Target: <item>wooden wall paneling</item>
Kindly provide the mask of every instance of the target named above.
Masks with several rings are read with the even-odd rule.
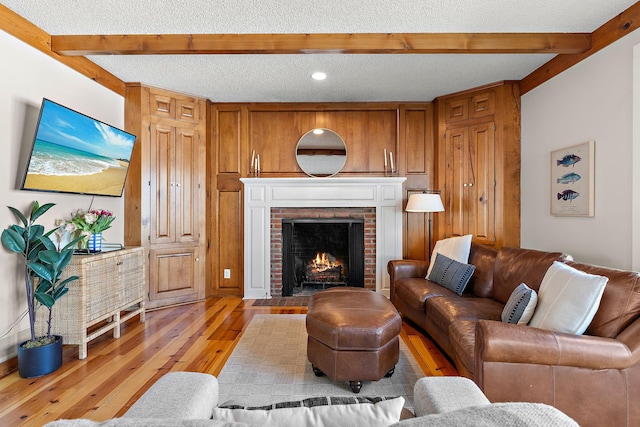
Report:
[[[509,82],[496,91],[496,123],[499,124],[496,129],[496,233],[499,238],[501,246],[520,247],[520,206],[521,194],[520,190],[521,162],[521,128],[520,87],[517,82]]]
[[[435,161],[433,135],[433,108],[431,104],[422,105],[404,105],[399,108],[398,115],[400,126],[398,127],[399,141],[397,164],[399,175],[408,177],[404,187],[405,191],[403,209],[411,194],[418,193],[424,190],[436,190],[433,170]],[[430,243],[427,222],[428,216],[424,214],[404,212],[404,223],[403,258],[427,260],[429,256],[429,247],[433,245],[438,214],[432,214],[432,238]]]
[[[429,247],[427,221],[428,217],[427,214],[414,212],[404,212],[404,238],[403,243],[404,247],[403,254],[403,259],[429,260]],[[405,208],[408,198],[413,194],[417,194],[421,193],[421,189],[408,189],[406,192],[406,198],[403,204],[403,209]],[[432,238],[433,241],[433,233]]]
[[[148,149],[142,141],[143,137],[142,133],[147,131],[148,121],[143,111],[144,107],[149,105],[148,100],[142,97],[148,93],[142,91],[140,85],[126,85],[126,102],[125,129],[137,136],[134,146],[125,184],[124,230],[125,246],[142,246],[142,235],[149,235],[143,229],[148,222],[147,208],[141,201],[149,199],[149,187],[141,185],[145,180],[142,159],[148,157]]]
[[[249,163],[247,156],[247,105],[211,105],[211,119],[210,130],[213,155],[210,161],[209,198],[211,199],[209,213],[210,229],[208,249],[208,272],[211,279],[210,286],[212,296],[243,296],[243,268],[242,225],[243,221],[242,206],[242,186],[240,181],[241,173],[248,173]],[[228,280],[224,278],[224,268],[231,269],[231,276]]]
[[[215,166],[215,173],[240,173],[240,149],[239,145],[240,141],[241,123],[241,113],[239,109],[231,111],[218,111],[217,118],[217,139],[215,142],[216,153]]]
[[[219,204],[218,219],[220,224],[217,243],[218,261],[219,268],[215,277],[215,292],[217,296],[225,296],[229,295],[242,296],[244,284],[243,275],[243,256],[242,245],[243,239],[242,220],[243,216],[242,191],[223,191],[217,190]],[[224,278],[224,269],[230,269],[230,278]]]
[[[261,172],[266,174],[281,173],[296,174],[301,172],[297,164],[295,153],[297,142],[304,133],[316,127],[315,120],[315,112],[303,111],[249,111],[249,151],[247,155],[249,165],[251,156],[253,150],[260,155],[260,166]]]

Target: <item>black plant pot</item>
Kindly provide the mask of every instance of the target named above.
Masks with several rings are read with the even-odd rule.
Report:
[[[18,365],[19,375],[24,378],[33,378],[43,376],[55,371],[62,365],[62,347],[63,341],[62,336],[55,335],[55,340],[53,343],[38,347],[30,348],[23,348],[21,343],[18,347]]]

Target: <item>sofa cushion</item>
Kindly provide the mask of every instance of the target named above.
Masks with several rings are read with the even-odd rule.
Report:
[[[512,293],[503,310],[501,320],[506,323],[519,324],[526,325],[532,317],[537,304],[538,297],[536,292],[530,288],[525,283],[521,283]]]
[[[323,400],[327,404],[318,406],[280,407],[274,404],[274,409],[242,409],[214,408],[213,419],[227,421],[236,421],[259,425],[284,427],[313,426],[338,426],[352,427],[357,425],[378,426],[386,426],[399,421],[405,400],[401,397],[384,400],[374,403],[366,402],[345,404],[343,399],[331,397]]]
[[[396,299],[401,299],[403,303],[412,307],[424,313],[425,311],[425,303],[427,299],[435,296],[448,295],[453,295],[453,292],[433,282],[420,278],[410,278],[406,279],[401,279],[396,281],[394,290]]]
[[[460,320],[474,320],[483,319],[500,321],[503,305],[493,299],[487,298],[461,297],[456,295],[448,297],[446,296],[441,296],[428,299],[426,303],[426,311],[429,321],[440,330],[444,332],[448,335],[449,327],[453,322]]]
[[[608,278],[603,276],[592,275],[578,270],[568,265],[555,261],[547,271],[540,287],[538,306],[529,324],[530,326],[554,331],[575,334],[582,334],[590,324],[599,306]]]
[[[429,279],[437,254],[439,253],[459,262],[464,263],[468,262],[471,244],[472,235],[464,235],[466,236],[453,237],[437,241],[434,247],[430,260],[430,264],[425,278]]]
[[[442,254],[438,253],[433,266],[429,275],[428,280],[432,281],[452,291],[461,296],[465,289],[476,267],[472,265],[459,262]]]
[[[477,266],[471,278],[467,287],[468,291],[477,297],[491,297],[493,294],[493,278],[495,262],[497,254],[497,249],[483,245],[472,243],[469,256],[468,263]]]
[[[494,275],[493,298],[505,304],[513,291],[519,284],[524,282],[531,288],[538,292],[541,283],[546,271],[554,261],[563,261],[567,256],[559,252],[546,252],[529,249],[503,247],[498,252],[495,264]]]
[[[640,272],[627,271],[572,262],[567,262],[567,264],[586,273],[609,277],[609,281],[606,286],[597,312],[591,323],[585,332],[585,334],[608,338],[615,338],[635,320],[640,314]]]

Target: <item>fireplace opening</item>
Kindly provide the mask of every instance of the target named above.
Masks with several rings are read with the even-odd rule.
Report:
[[[319,289],[336,286],[349,286],[364,287],[364,219],[354,218],[298,218],[298,219],[282,219],[282,296],[290,296],[306,288]]]

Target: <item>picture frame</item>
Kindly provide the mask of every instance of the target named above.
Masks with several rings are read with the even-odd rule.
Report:
[[[595,141],[589,141],[584,143],[556,150],[551,152],[551,215],[567,217],[593,217],[595,204],[594,197],[594,188],[595,178],[594,174],[595,150]]]

